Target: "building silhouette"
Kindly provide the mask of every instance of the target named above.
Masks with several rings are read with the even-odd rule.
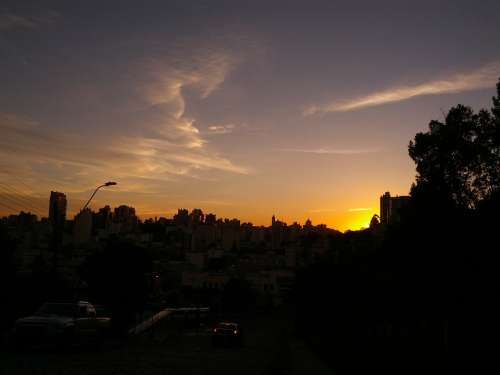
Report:
[[[274,250],[279,249],[284,239],[284,234],[286,226],[286,224],[276,219],[275,215],[272,216],[271,225],[271,248]]]
[[[51,191],[49,203],[49,221],[51,225],[52,229],[54,245],[55,246],[61,245],[64,228],[66,221],[66,215],[67,203],[66,194],[59,192]]]
[[[405,207],[408,203],[410,198],[409,196],[399,196],[391,197],[390,192],[385,192],[380,198],[380,223],[385,224],[399,222],[401,218],[401,209]]]
[[[91,210],[87,208],[77,214],[74,219],[73,236],[74,244],[78,245],[86,243],[90,241],[92,236],[92,223],[93,219]]]
[[[98,233],[104,233],[110,229],[112,223],[113,213],[109,205],[107,205],[104,207],[99,209],[98,212],[93,214],[93,223],[92,221],[93,232]]]
[[[119,207],[114,208],[112,228],[112,233],[130,233],[134,231],[137,227],[138,223],[138,219],[135,212],[135,208],[128,206],[124,205],[120,205]]]
[[[178,209],[178,212],[175,216],[174,214],[173,220],[176,226],[187,226],[189,222],[189,213],[187,209]]]
[[[50,199],[49,204],[49,220],[52,226],[55,227],[64,226],[66,218],[67,200],[65,194],[60,192],[51,191]]]

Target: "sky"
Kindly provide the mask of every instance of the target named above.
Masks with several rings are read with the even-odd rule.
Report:
[[[307,219],[341,230],[365,227],[373,214],[378,213],[380,194],[407,195],[415,176],[415,167],[408,155],[408,144],[417,132],[425,131],[431,119],[440,119],[453,106],[461,102],[476,109],[489,108],[500,69],[500,1],[218,1],[7,1],[0,4],[0,215],[24,209],[47,217],[49,191],[62,191],[68,195],[68,214],[70,218],[81,208],[96,186],[111,180],[119,184],[99,191],[90,207],[133,205],[140,217],[170,217],[180,208],[196,208],[259,225],[269,225],[273,214],[282,221],[303,223]]]

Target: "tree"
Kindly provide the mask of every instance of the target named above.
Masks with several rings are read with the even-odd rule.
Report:
[[[417,133],[413,141],[409,145],[409,154],[416,164],[417,176],[416,184],[412,189],[412,196],[421,191],[426,191],[452,201],[459,208],[476,208],[478,204],[500,190],[500,79],[497,86],[497,96],[493,98],[493,107],[490,111],[482,109],[477,114],[469,107],[461,105],[451,108],[446,117],[444,123],[436,120],[431,121],[429,125],[429,131],[425,133]]]
[[[110,308],[115,326],[118,330],[122,330],[132,323],[136,312],[142,311],[146,302],[149,292],[147,278],[152,268],[152,262],[145,250],[129,242],[121,240],[111,240],[104,250],[93,254],[87,258],[80,271],[82,279],[87,283],[89,296],[93,302],[106,305]]]
[[[379,215],[375,214],[374,214],[370,222],[369,228],[372,229],[376,228],[380,223],[380,219]]]

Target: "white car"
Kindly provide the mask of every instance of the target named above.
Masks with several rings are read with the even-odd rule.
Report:
[[[16,320],[13,332],[13,337],[17,345],[34,345],[52,343],[71,343],[84,340],[99,338],[107,327],[109,320],[105,322],[96,318],[96,311],[93,305],[88,302],[82,301],[72,303],[64,303],[52,302],[46,303],[31,316],[26,317]]]

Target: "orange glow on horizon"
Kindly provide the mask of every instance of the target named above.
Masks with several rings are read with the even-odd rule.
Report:
[[[374,214],[378,214],[378,209],[371,208],[360,211],[352,211],[338,212],[331,214],[312,214],[299,217],[293,217],[276,215],[277,220],[283,221],[290,225],[296,222],[303,226],[307,219],[310,219],[314,225],[326,224],[328,228],[338,230],[342,232],[350,230],[354,231],[368,228],[371,220]],[[239,216],[237,215],[219,214],[214,211],[218,218],[235,218],[241,221],[241,223],[250,222],[256,226],[263,226],[267,227],[271,225],[271,218],[274,213],[270,213],[264,217],[253,217],[249,218],[244,215]],[[142,220],[153,218],[158,218],[162,217],[173,218],[176,212],[172,211],[155,213],[150,211],[145,213],[138,210],[138,217]],[[205,214],[213,212],[212,211],[201,208]]]

